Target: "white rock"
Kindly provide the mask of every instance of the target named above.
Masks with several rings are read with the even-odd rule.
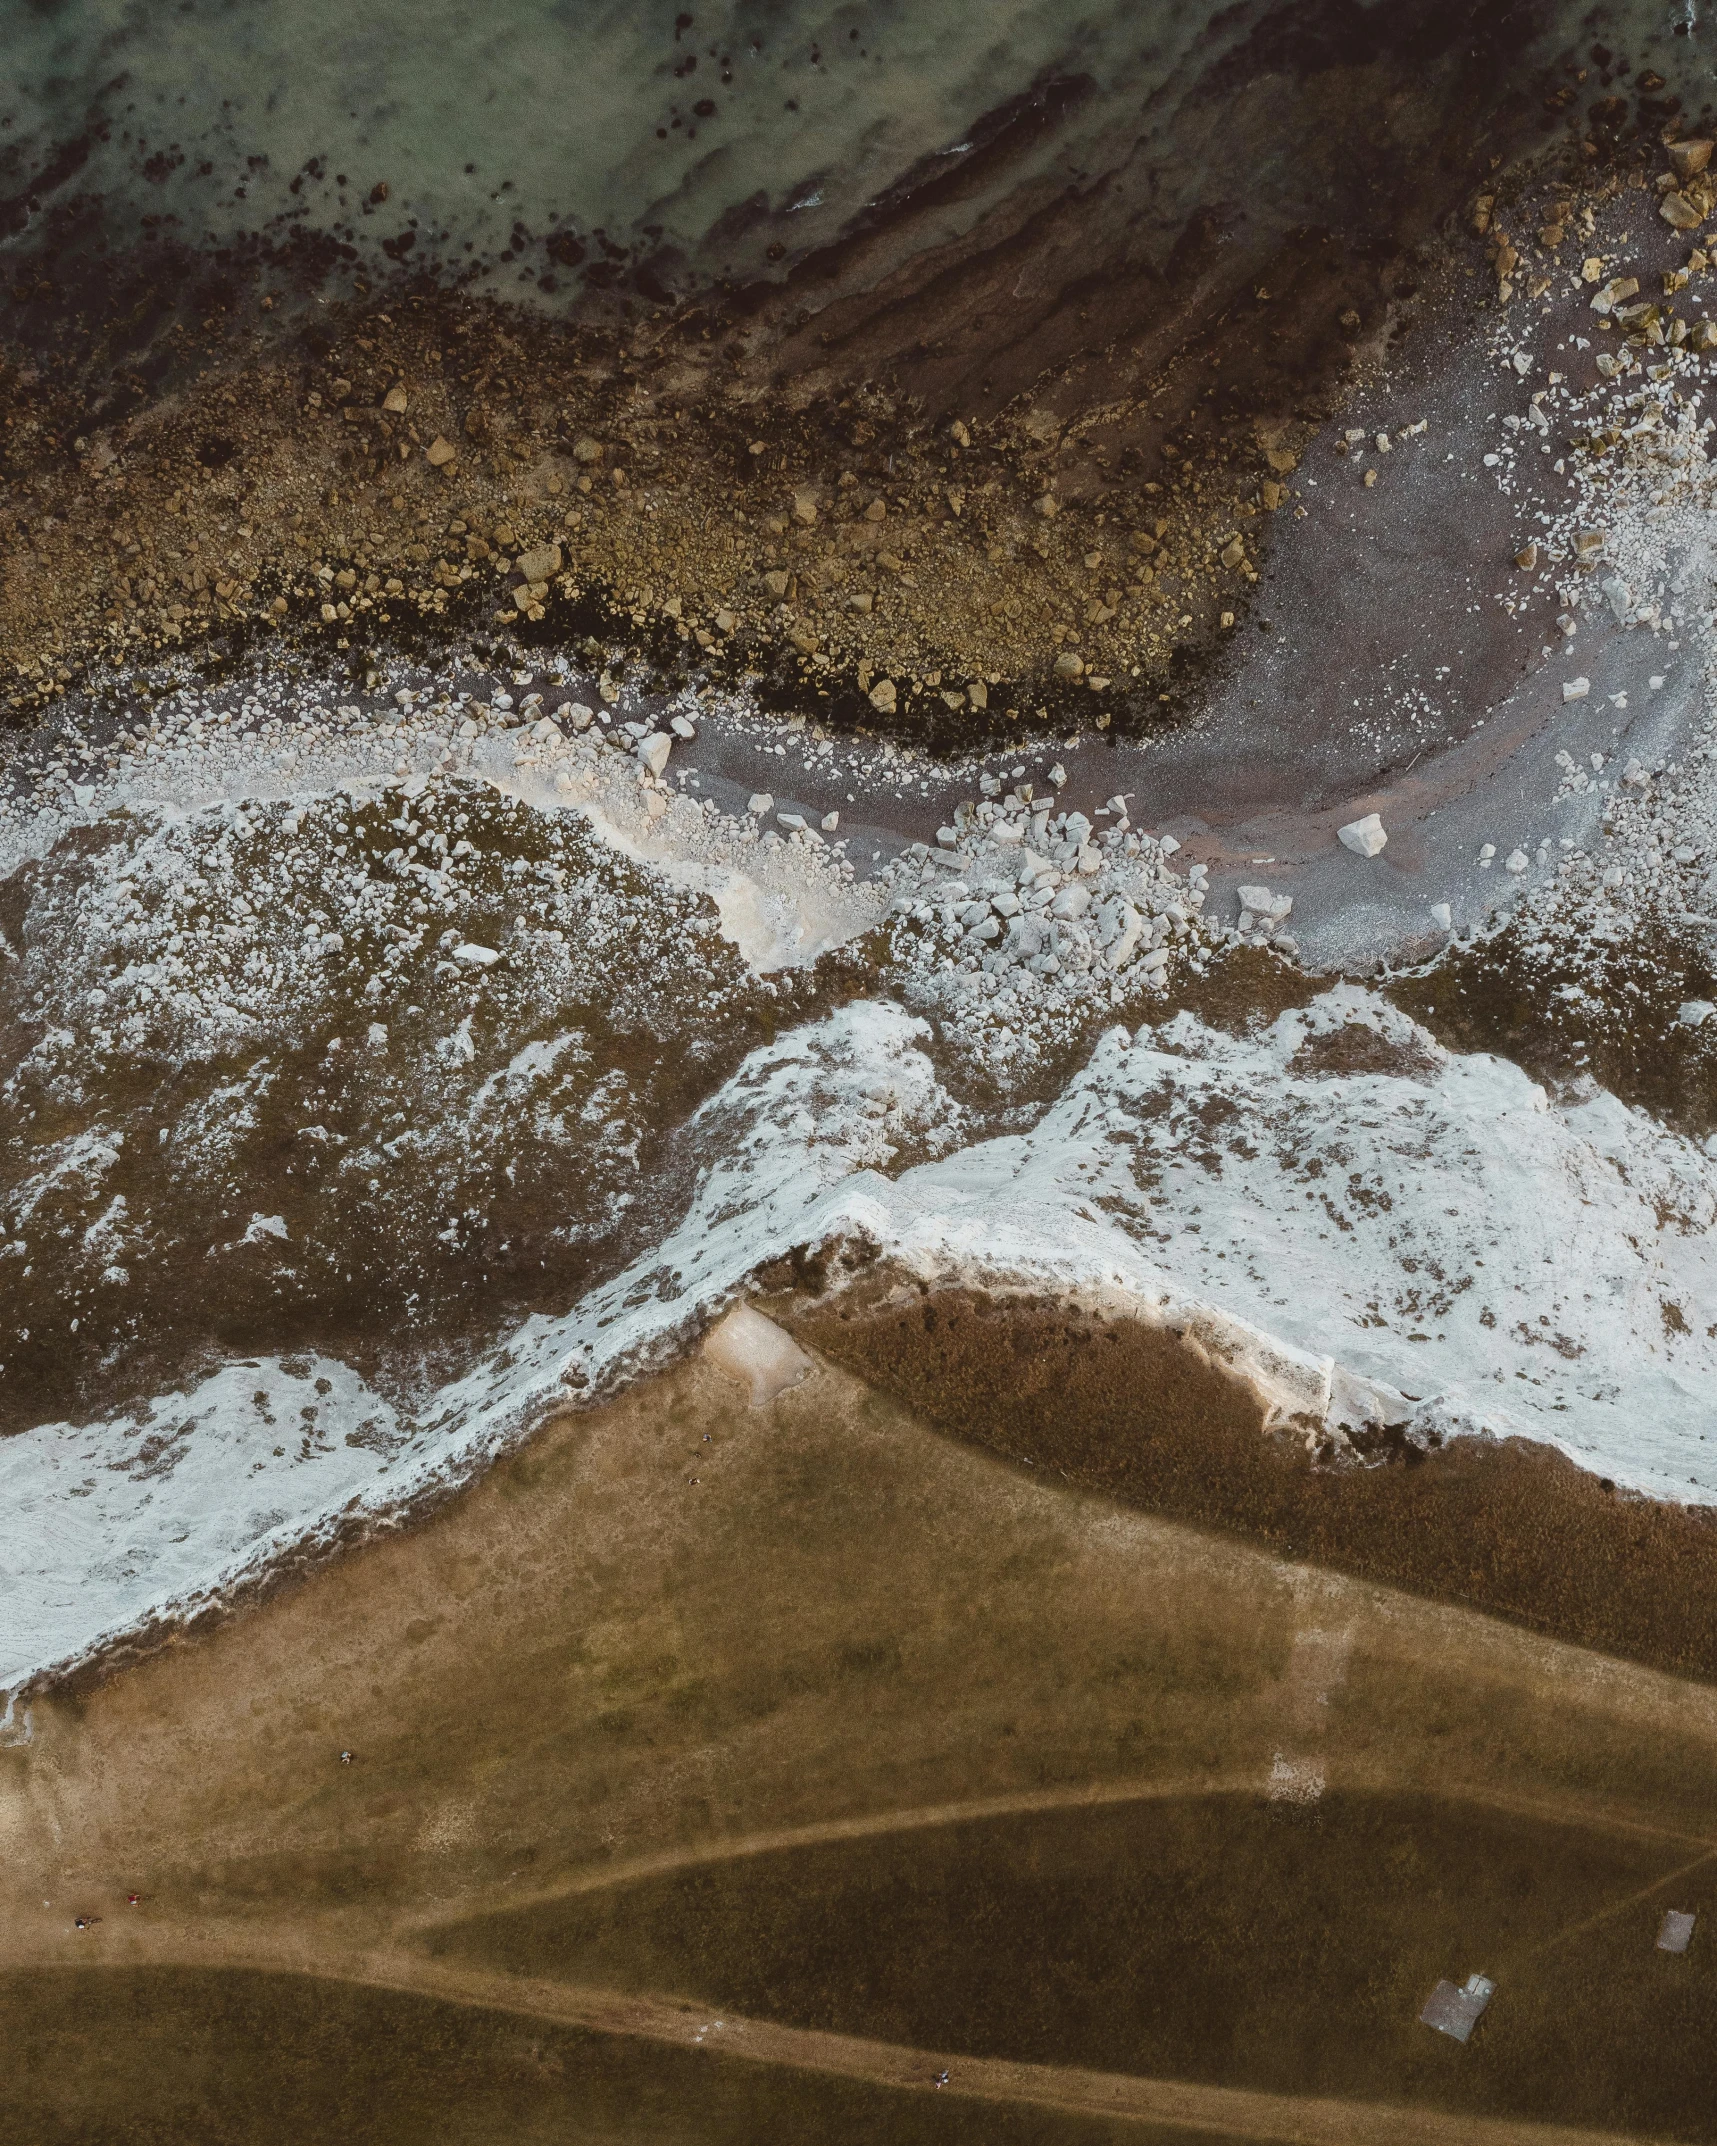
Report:
[[[685,741],[695,740],[697,733],[695,725],[684,715],[677,715],[671,719],[670,728],[675,735]]]
[[[1171,835],[1164,835],[1160,840],[1160,851],[1165,858],[1171,856],[1179,851],[1182,845]]]
[[[458,727],[457,735],[462,739],[473,739],[479,735],[479,725],[473,718],[466,718]]]
[[[1444,901],[1430,905],[1430,914],[1440,929],[1446,932],[1452,930],[1452,906]]]
[[[1517,875],[1526,871],[1529,861],[1527,854],[1517,847],[1509,855],[1505,861],[1505,867],[1508,872]]]
[[[574,702],[566,705],[560,712],[573,729],[582,731],[589,728],[594,719],[594,712],[588,705]]]
[[[802,1383],[814,1367],[811,1358],[784,1330],[749,1305],[740,1302],[711,1330],[703,1342],[703,1352],[721,1374],[749,1387],[751,1407],[764,1408],[784,1392]]]
[[[486,968],[496,963],[501,957],[498,951],[472,942],[464,942],[452,948],[452,959],[473,966]]]
[[[1562,688],[1562,699],[1565,704],[1585,698],[1590,692],[1590,680],[1584,676],[1564,681]]]
[[[638,758],[651,775],[659,777],[666,767],[674,740],[668,733],[654,732],[641,739],[638,748]]]
[[[1107,949],[1106,959],[1111,969],[1119,971],[1132,957],[1146,928],[1145,919],[1129,904],[1126,908],[1120,932]]]
[[[1693,999],[1684,1002],[1679,1006],[1677,1018],[1680,1025],[1692,1028],[1700,1027],[1717,1012],[1717,1004],[1704,999]]]
[[[823,815],[820,821],[820,827],[825,832],[833,832],[838,829],[840,813],[836,810]]]
[[[761,817],[770,813],[774,808],[774,799],[770,793],[755,793],[750,796],[747,809],[751,814]]]
[[[1373,812],[1338,829],[1338,838],[1342,844],[1355,854],[1368,858],[1377,855],[1386,845],[1388,836],[1377,813]]]

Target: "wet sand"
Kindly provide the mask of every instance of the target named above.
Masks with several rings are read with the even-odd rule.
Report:
[[[765,1409],[742,1405],[701,1361],[562,1420],[418,1527],[343,1558],[205,1632],[107,1677],[92,1675],[32,1704],[30,1741],[0,1751],[7,2091],[69,2138],[120,2136],[112,2095],[132,2093],[137,2137],[270,2139],[330,2108],[358,2112],[356,2136],[412,2137],[412,2113],[438,2095],[458,2103],[450,2137],[494,2136],[497,2107],[544,2125],[541,2066],[621,2081],[608,2132],[647,2137],[655,2106],[619,2043],[695,2043],[713,2004],[743,1995],[761,2104],[718,2072],[672,2096],[686,2136],[723,2136],[725,2093],[765,2113],[784,2094],[806,2136],[847,2136],[853,2104],[827,2082],[846,2077],[912,2091],[938,2112],[941,2068],[982,2055],[974,2092],[1007,2105],[1129,2115],[1191,2135],[1432,2139],[1483,2117],[1710,2136],[1702,2095],[1652,2056],[1683,2045],[1706,1984],[1699,1953],[1661,1962],[1651,1948],[1658,1894],[1696,1906],[1717,1843],[1708,1789],[1717,1720],[1709,1688],[1161,1520],[946,1438],[832,1367]],[[1212,2050],[1190,2070],[1173,2037],[1122,2044],[1042,2043],[1043,2014],[990,2007],[983,2032],[939,2010],[936,1980],[884,2016],[862,1994],[865,1957],[926,1915],[955,1947],[1004,1940],[1048,1989],[1076,1956],[1096,1972],[1098,1923],[1069,1953],[1018,1887],[1049,1883],[1075,1933],[1091,1920],[1091,1885],[1143,1903],[1177,1856],[1195,1897],[1212,1883],[1230,1905],[1175,1926],[1234,1978],[1258,2033],[1232,2064]],[[1305,2047],[1292,2023],[1313,2000],[1272,1944],[1216,1936],[1238,1909],[1221,1887],[1242,1868],[1251,1899],[1299,1871],[1317,1897],[1316,1975],[1362,1973],[1400,2059],[1360,2076],[1265,2059]],[[1580,2106],[1555,2081],[1553,2022],[1611,1975],[1643,1993],[1627,2053],[1579,2072]],[[1432,1963],[1497,1972],[1503,1994],[1462,2053],[1415,2024]],[[219,2061],[122,2082],[76,2054],[121,2035],[197,2038],[230,2021]],[[1394,1982],[1371,1989],[1363,1930],[1395,1915],[1410,1946]],[[1116,1926],[1129,2005],[1178,1984]],[[698,1916],[695,1942],[644,1904],[712,1896],[735,1904],[741,1924]],[[822,2014],[807,2014],[795,1946],[820,1946],[835,1976]],[[1064,1994],[1089,2036],[1106,2017],[1102,1979]],[[721,1965],[724,1927],[749,1927],[742,1988]],[[776,1936],[745,1923],[747,1899],[788,1904]],[[1682,1973],[1669,2009],[1648,2003],[1654,1973]],[[994,1899],[965,1937],[959,1903]],[[559,1932],[546,1958],[528,1951],[536,1929]]]

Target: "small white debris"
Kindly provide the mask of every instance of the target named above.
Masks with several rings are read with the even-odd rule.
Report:
[[[1373,812],[1338,828],[1338,839],[1344,846],[1357,855],[1368,858],[1378,855],[1386,845],[1388,837],[1378,813]]]
[[[838,829],[840,816],[838,810],[834,810],[823,815],[819,823],[822,832],[831,833]]]
[[[762,792],[750,795],[747,809],[753,816],[764,817],[774,810],[774,799],[770,793]]]
[[[1690,1028],[1700,1028],[1717,1012],[1717,1004],[1705,999],[1692,999],[1681,1003],[1677,1016],[1678,1025]]]
[[[1512,874],[1517,875],[1526,872],[1529,862],[1528,855],[1522,850],[1516,847],[1505,860],[1505,869]]]
[[[1666,1910],[1663,1915],[1656,1943],[1657,1948],[1673,1954],[1685,1954],[1689,1948],[1697,1917],[1695,1912]]]
[[[669,734],[661,732],[652,732],[640,741],[638,748],[639,760],[652,776],[659,778],[665,769],[671,752],[673,740]]]
[[[1440,930],[1447,932],[1453,929],[1452,907],[1448,902],[1439,902],[1430,905],[1430,914]]]
[[[688,717],[681,715],[676,715],[671,719],[670,728],[674,735],[685,741],[694,741],[697,735],[696,727]]]
[[[452,959],[473,966],[486,968],[495,964],[501,957],[498,951],[472,942],[464,942],[452,948]]]
[[[1661,691],[1666,681],[1662,674],[1653,674],[1648,679],[1648,689],[1653,692]]]
[[[1590,693],[1590,680],[1582,676],[1564,682],[1562,688],[1562,701],[1566,704],[1585,698]]]

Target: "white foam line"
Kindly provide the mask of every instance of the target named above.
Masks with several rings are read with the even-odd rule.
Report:
[[[1315,1437],[1385,1419],[1412,1435],[1525,1434],[1649,1495],[1703,1503],[1717,1496],[1709,1394],[1717,1388],[1717,1171],[1702,1153],[1605,1096],[1564,1110],[1506,1061],[1449,1054],[1380,1000],[1345,986],[1251,1038],[1231,1038],[1182,1014],[1159,1030],[1113,1030],[1033,1131],[962,1145],[962,1114],[936,1081],[926,1025],[889,1006],[860,1002],[758,1050],[697,1114],[691,1136],[706,1161],[687,1215],[652,1251],[561,1318],[536,1317],[408,1421],[337,1364],[231,1366],[192,1391],[87,1430],[50,1425],[0,1446],[0,1689],[87,1655],[121,1633],[227,1593],[281,1555],[465,1480],[572,1397],[593,1396],[666,1357],[771,1256],[859,1234],[922,1278],[1073,1292],[1184,1330]],[[1305,1061],[1321,1039],[1358,1031],[1401,1055],[1402,1071],[1327,1075]],[[318,1409],[309,1440],[293,1407]]]

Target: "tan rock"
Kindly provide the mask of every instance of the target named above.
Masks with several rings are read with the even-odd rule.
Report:
[[[518,570],[530,584],[543,582],[561,569],[562,557],[558,544],[550,543],[522,553],[516,562]]]
[[[437,468],[443,468],[455,461],[457,451],[445,437],[438,433],[434,439],[425,450],[425,456],[430,465]]]
[[[1685,180],[1705,170],[1711,159],[1714,145],[1712,139],[1696,138],[1667,145],[1667,154],[1677,178]]]
[[[761,576],[762,585],[769,594],[779,600],[786,598],[790,577],[784,570],[767,570]]]
[[[409,407],[409,398],[404,386],[395,384],[383,398],[381,406],[384,411],[396,415],[404,415]]]
[[[1236,569],[1244,563],[1246,556],[1244,543],[1236,536],[1224,546],[1219,556],[1223,566],[1231,570]]]
[[[1637,295],[1640,287],[1637,278],[1624,277],[1613,279],[1596,292],[1590,302],[1590,309],[1601,315],[1609,313],[1616,306]]]
[[[883,678],[872,687],[868,696],[871,706],[880,713],[891,714],[897,710],[897,692],[895,682],[889,678]]]
[[[604,452],[603,444],[587,433],[574,440],[572,451],[573,459],[580,464],[593,465],[601,462]]]
[[[886,502],[879,496],[869,504],[865,511],[865,519],[875,524],[885,520],[887,513]]]
[[[802,489],[794,493],[792,508],[793,518],[802,524],[808,526],[816,522],[818,509],[814,495],[809,489]]]
[[[969,683],[966,690],[968,700],[972,709],[981,711],[987,709],[987,686],[982,680],[974,680]]]
[[[1695,229],[1703,220],[1704,211],[1683,192],[1671,192],[1665,196],[1660,204],[1659,215],[1675,229],[1685,231]]]
[[[1539,558],[1539,549],[1536,542],[1529,542],[1515,555],[1514,564],[1523,571],[1531,572],[1536,569]]]
[[[1052,494],[1046,492],[1036,500],[1035,505],[1037,513],[1045,519],[1053,519],[1059,511],[1058,503]]]
[[[1064,681],[1078,681],[1084,674],[1084,664],[1082,658],[1076,653],[1069,651],[1060,654],[1055,658],[1054,673],[1057,678]]]

